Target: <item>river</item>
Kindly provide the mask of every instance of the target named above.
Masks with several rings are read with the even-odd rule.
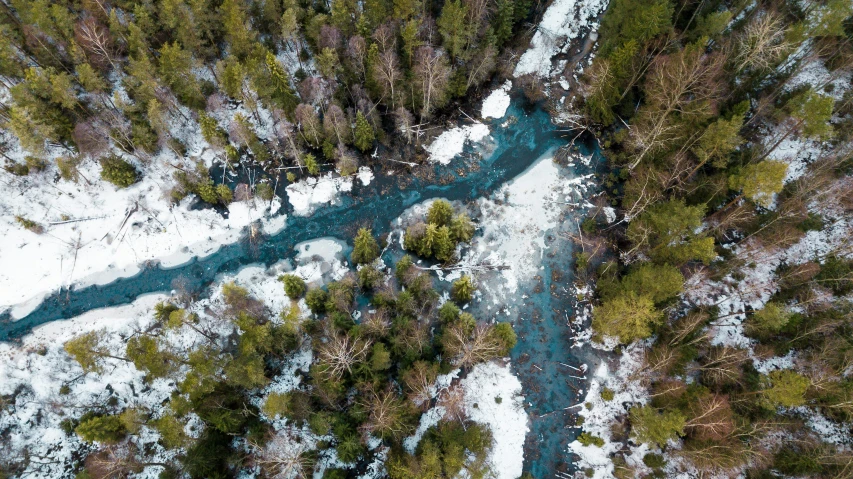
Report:
[[[189,290],[201,291],[221,274],[235,271],[248,264],[271,264],[294,256],[294,245],[320,237],[351,238],[358,227],[371,227],[377,236],[388,232],[392,221],[414,204],[436,197],[466,201],[488,196],[504,184],[517,176],[545,154],[567,144],[574,135],[557,129],[546,112],[515,96],[505,117],[491,122],[493,144],[476,167],[459,174],[455,168],[457,160],[449,166],[435,166],[438,181],[384,174],[381,166],[374,167],[375,180],[366,186],[354,185],[352,194],[343,198],[340,205],[320,208],[309,217],[289,216],[284,229],[277,235],[250,241],[247,233],[241,242],[225,246],[210,256],[168,269],[150,263],[137,274],[105,285],[66,290],[51,295],[30,314],[16,322],[6,313],[0,317],[0,341],[14,340],[26,334],[38,325],[79,315],[93,309],[130,303],[142,294],[170,291],[179,283]],[[570,377],[580,375],[564,365],[578,366],[581,362],[571,353],[572,334],[566,320],[571,316],[572,246],[566,235],[576,230],[576,212],[566,211],[561,219],[560,226],[546,235],[549,253],[542,261],[541,274],[522,285],[518,293],[527,298],[509,315],[520,339],[512,354],[514,370],[522,381],[530,426],[525,448],[525,470],[537,478],[572,469],[566,446],[575,436],[574,415],[565,408],[578,402],[580,388],[585,387],[585,381]],[[579,145],[581,153],[599,158],[594,141]],[[589,173],[590,167],[576,164],[574,174]]]

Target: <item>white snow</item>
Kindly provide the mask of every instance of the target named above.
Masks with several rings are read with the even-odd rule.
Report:
[[[510,104],[511,100],[509,93],[513,83],[508,79],[502,86],[492,91],[492,92],[483,102],[481,113],[481,117],[485,119],[490,118],[498,119],[503,117]]]
[[[599,447],[594,445],[584,446],[577,440],[569,444],[570,451],[579,456],[577,466],[582,470],[586,468],[593,468],[595,479],[613,478],[613,466],[610,455],[622,449],[622,442],[611,442],[611,428],[619,417],[625,415],[632,405],[647,403],[648,394],[636,374],[642,366],[644,349],[649,346],[644,342],[637,342],[626,348],[621,356],[615,374],[610,374],[607,363],[601,363],[597,368],[594,375],[591,379],[589,389],[583,403],[579,404],[579,415],[584,418],[582,431],[605,440],[604,447]],[[614,398],[610,401],[604,401],[601,397],[601,390],[606,387],[614,392]],[[591,404],[591,410],[584,407],[585,402]]]
[[[545,12],[535,34],[531,40],[530,48],[521,56],[514,70],[514,76],[518,77],[527,74],[533,74],[544,77],[549,76],[552,71],[552,57],[565,50],[572,40],[576,39],[585,31],[598,29],[596,17],[607,7],[608,0],[555,0]],[[558,66],[554,73],[560,73],[562,69]]]
[[[12,306],[11,315],[20,319],[37,307],[46,295],[71,284],[79,286],[109,283],[117,278],[131,276],[139,272],[141,263],[158,259],[166,268],[183,264],[195,257],[205,257],[217,251],[221,245],[237,242],[246,226],[259,220],[265,232],[275,232],[283,228],[286,215],[275,215],[281,205],[276,199],[270,204],[261,201],[235,202],[228,206],[228,219],[212,209],[189,209],[190,198],[176,206],[170,205],[165,188],[173,183],[170,170],[152,163],[139,183],[121,190],[99,180],[88,186],[81,178],[79,183],[64,181],[52,182],[53,171],[18,178],[0,170],[0,175],[13,193],[0,197],[0,229],[4,232],[0,244],[0,311]],[[16,224],[15,215],[21,215],[42,225],[46,231],[40,236]],[[80,166],[82,174],[94,180],[99,176],[100,167],[93,161]],[[67,220],[85,220],[62,223]]]
[[[559,214],[568,207],[584,206],[563,201],[563,197],[584,192],[587,188],[588,177],[566,178],[552,160],[554,152],[549,152],[535,162],[523,173],[502,187],[489,199],[480,199],[478,205],[482,215],[480,222],[481,233],[472,240],[471,247],[461,258],[460,266],[474,266],[484,264],[510,266],[501,272],[504,281],[502,285],[480,284],[482,289],[491,296],[494,305],[504,305],[518,299],[513,294],[521,282],[532,279],[539,271],[542,259],[548,246],[545,241],[546,232],[558,225]],[[456,276],[448,275],[442,279],[451,280]]]
[[[478,142],[485,138],[489,135],[490,131],[488,126],[482,123],[477,122],[467,126],[457,127],[445,131],[434,140],[430,145],[426,147],[426,151],[430,154],[429,161],[445,165],[449,164],[452,159],[463,152],[464,146],[467,140],[473,143]]]
[[[525,436],[528,430],[527,415],[523,407],[523,396],[521,396],[521,383],[511,371],[509,365],[505,366],[493,362],[476,365],[460,383],[465,390],[465,404],[468,415],[474,421],[488,426],[492,432],[494,442],[487,459],[488,464],[495,479],[517,479],[522,473],[523,459],[524,453],[523,448]],[[495,399],[500,397],[500,403]]]
[[[369,167],[363,166],[358,169],[357,177],[363,186],[366,186],[370,184],[374,177],[372,170]]]
[[[309,216],[319,205],[328,204],[338,204],[338,195],[342,192],[348,192],[352,190],[352,178],[336,176],[330,172],[318,178],[309,177],[286,186],[288,201],[294,209],[294,213],[299,216]]]

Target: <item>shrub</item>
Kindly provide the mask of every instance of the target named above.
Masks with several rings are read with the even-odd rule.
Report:
[[[8,162],[4,165],[4,170],[14,175],[19,176],[26,176],[31,172],[29,167],[26,163]]]
[[[26,165],[30,173],[35,172],[40,172],[46,169],[48,164],[44,159],[38,157],[32,156],[26,156],[25,159]]]
[[[15,216],[16,222],[24,228],[32,232],[37,234],[41,234],[44,232],[44,228],[39,224],[22,216]]]
[[[68,181],[77,181],[79,175],[78,170],[78,166],[80,162],[80,157],[57,157],[55,161],[60,174],[61,178]]]
[[[120,188],[124,188],[133,184],[139,180],[139,174],[134,166],[117,155],[111,155],[100,159],[101,171],[101,178],[111,183]]]
[[[615,398],[615,394],[613,390],[607,388],[603,388],[600,393],[601,398],[605,401],[611,401]]]
[[[648,453],[643,458],[643,462],[646,466],[654,469],[659,468],[663,468],[667,463],[665,459],[662,455],[652,453]]]
[[[585,446],[589,446],[594,445],[598,447],[603,447],[605,443],[603,439],[597,436],[585,432],[579,435],[577,439],[581,444]]]
[[[126,430],[124,424],[118,416],[95,416],[80,420],[80,424],[75,428],[75,432],[85,441],[90,442],[96,442],[108,444],[115,444],[122,440],[126,434]]]
[[[293,274],[286,274],[281,276],[278,278],[284,285],[284,290],[288,297],[295,300],[301,297],[306,292],[306,285],[303,279]]]

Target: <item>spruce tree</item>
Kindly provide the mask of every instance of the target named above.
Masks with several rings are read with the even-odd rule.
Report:
[[[656,447],[663,447],[668,441],[684,434],[684,430],[686,419],[679,411],[667,411],[663,413],[658,412],[654,407],[646,405],[633,407],[630,411],[630,418],[632,427],[631,431],[633,437],[640,443],[647,443]]]
[[[470,301],[476,288],[470,275],[464,275],[453,283],[451,289],[451,296],[456,301],[462,303]]]
[[[354,246],[352,254],[352,260],[354,264],[367,264],[372,262],[379,256],[379,247],[376,241],[372,235],[370,229],[364,228],[360,228],[354,240]]]
[[[279,277],[278,279],[283,283],[285,292],[289,298],[296,300],[304,294],[306,289],[306,285],[303,279],[293,274],[286,274]]]
[[[364,116],[360,110],[356,115],[356,120],[354,136],[354,144],[361,152],[367,152],[372,147],[375,140],[375,136],[373,128]]]

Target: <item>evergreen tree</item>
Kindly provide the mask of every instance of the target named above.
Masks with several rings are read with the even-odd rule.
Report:
[[[172,358],[161,349],[159,338],[146,335],[137,335],[128,340],[126,348],[126,357],[131,360],[136,368],[147,373],[149,381],[155,378],[165,377],[172,369]]]
[[[306,285],[303,279],[293,274],[286,274],[277,278],[283,283],[285,292],[289,298],[296,300],[300,298],[306,291]]]
[[[126,430],[124,425],[118,416],[93,416],[81,420],[80,424],[75,428],[75,432],[86,442],[94,442],[106,444],[114,444],[119,442],[126,436]]]
[[[653,331],[653,327],[661,322],[664,314],[655,309],[653,301],[648,296],[639,296],[635,293],[629,292],[607,300],[593,309],[593,319],[592,326],[596,333],[618,337],[621,343],[630,343],[635,340],[650,337]]]
[[[290,83],[290,79],[288,74],[277,60],[272,53],[267,52],[265,58],[265,62],[269,77],[269,84],[270,96],[275,105],[282,109],[289,118],[293,118],[294,112],[299,100],[293,88]]]
[[[189,438],[184,431],[184,425],[172,412],[168,412],[151,423],[160,435],[160,442],[168,449],[176,449],[184,446],[188,443]]]
[[[448,0],[444,4],[437,22],[438,29],[443,39],[443,45],[453,58],[462,58],[469,39],[469,30],[471,26],[468,20],[468,6],[459,0]]]
[[[750,164],[743,168],[737,173],[729,177],[729,187],[734,190],[741,190],[744,195],[764,207],[771,206],[775,194],[781,192],[787,171],[788,165],[783,162],[770,160]]]
[[[220,11],[226,40],[230,46],[231,52],[239,58],[245,58],[251,53],[252,47],[255,37],[255,32],[252,31],[249,20],[243,7],[244,3],[239,0],[225,0],[220,7]]]
[[[127,161],[116,155],[111,155],[100,159],[101,171],[101,178],[111,183],[120,188],[125,188],[135,183],[139,180],[139,174],[135,167]]]
[[[786,311],[783,305],[772,301],[765,304],[764,308],[755,312],[747,324],[747,330],[756,332],[760,334],[769,333],[777,333],[787,325],[791,318],[791,314]]]
[[[444,226],[449,225],[453,216],[453,209],[451,205],[447,200],[439,199],[433,202],[430,207],[427,214],[427,221],[429,224],[433,224],[437,226]]]
[[[470,275],[463,275],[462,277],[452,283],[451,292],[452,298],[456,301],[462,303],[471,301],[474,292],[476,288]]]
[[[763,377],[764,386],[763,397],[769,407],[797,407],[805,404],[805,395],[811,385],[810,379],[790,370],[771,371],[768,376]]]
[[[684,430],[686,419],[679,411],[658,412],[653,406],[645,406],[636,406],[630,409],[630,414],[632,436],[640,443],[646,443],[656,447],[664,447],[668,441],[684,435]]]
[[[320,166],[315,156],[309,153],[308,153],[303,156],[302,160],[305,167],[310,175],[314,176],[318,176],[320,173]]]
[[[364,116],[360,110],[356,116],[356,121],[354,135],[354,144],[361,152],[366,152],[370,150],[375,140],[375,136],[373,128]]]
[[[364,228],[360,228],[354,240],[354,246],[352,254],[352,260],[354,264],[366,264],[371,263],[379,256],[379,247],[376,241],[373,237],[370,229]]]

